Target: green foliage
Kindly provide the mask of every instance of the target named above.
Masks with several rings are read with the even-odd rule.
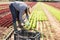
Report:
[[[56,17],[56,19],[60,21],[60,10],[57,9],[49,5],[44,4],[45,6],[49,11],[49,13],[50,11],[52,15]]]
[[[39,3],[37,3],[34,10],[32,11],[30,17],[29,18],[30,26],[26,27],[27,30],[35,30],[37,26],[37,22],[39,19],[39,21],[43,20],[41,21],[47,20],[47,18],[44,12]]]

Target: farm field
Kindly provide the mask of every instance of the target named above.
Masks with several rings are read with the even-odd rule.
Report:
[[[31,7],[31,10],[32,10],[31,14],[29,15],[29,22],[30,22],[30,24],[29,27],[25,25],[24,28],[26,28],[27,30],[36,30],[41,33],[41,37],[40,40],[60,40],[60,9],[59,9],[60,3],[50,3],[50,2],[49,3],[47,2],[47,3],[44,3],[44,2],[27,2],[26,4],[28,4]],[[12,15],[11,15],[11,12],[10,12],[9,7],[8,7],[9,5],[6,5],[7,7],[4,7],[4,6],[2,7],[1,5],[0,8],[2,8],[0,9],[0,29],[1,31],[0,32],[1,35],[0,35],[0,39],[2,40],[7,37],[7,36],[11,32],[11,33],[13,32],[13,27],[11,26],[12,25]],[[55,6],[55,4],[59,4],[57,5],[58,7]],[[54,5],[53,7],[52,4]],[[3,10],[1,11],[1,10]],[[7,31],[7,30],[9,30]],[[31,5],[32,4],[32,5]],[[58,6],[59,5],[59,6]],[[3,30],[2,30],[3,29]],[[10,38],[11,39],[11,38]]]
[[[57,24],[57,21],[56,24],[55,24],[55,20],[51,19],[49,17],[51,17],[52,16],[46,13],[48,11],[46,10],[46,12],[44,10],[42,6],[44,6],[41,3],[37,3],[34,11],[32,11],[32,14],[31,14],[32,16],[31,16],[31,19],[30,19],[32,22],[31,22],[31,29],[35,30],[36,29],[40,32],[40,31],[42,36],[41,36],[42,37],[41,40],[59,40],[60,39],[55,37],[56,36],[55,31],[56,31],[56,27],[53,26]],[[33,26],[35,22],[32,21],[36,21],[36,23],[37,25],[35,25],[35,27]],[[51,22],[51,21],[54,21],[54,22]],[[53,23],[54,25],[51,24]],[[48,17],[47,15],[49,15]],[[50,12],[50,11],[49,12]],[[34,14],[34,15],[33,15]],[[36,16],[35,15],[36,15]],[[53,18],[53,17],[52,17]],[[58,25],[57,26],[58,26]],[[59,27],[58,28],[59,28]]]
[[[60,9],[60,2],[45,2],[45,3],[54,7],[58,9]]]
[[[48,5],[45,5],[47,9],[51,12],[52,15],[56,17],[57,21],[58,19],[60,23],[60,10]],[[59,7],[58,6],[58,8],[59,8]]]

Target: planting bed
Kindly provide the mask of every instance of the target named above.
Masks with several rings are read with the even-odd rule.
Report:
[[[57,9],[49,5],[44,4],[46,5],[45,6],[51,13],[57,20],[59,20],[60,23],[60,10]],[[56,4],[55,3],[55,5],[56,5]],[[60,6],[60,5],[59,4],[59,6]]]
[[[33,11],[31,13],[29,19],[30,24],[29,27],[25,25],[25,27],[24,28],[28,30],[35,30],[41,33],[41,37],[40,40],[60,40],[60,36],[57,35],[57,32],[60,26],[57,26],[57,24],[59,23],[54,20],[56,18],[57,19],[57,21],[59,20],[60,23],[60,9],[58,9],[52,6],[50,6],[50,3],[47,3],[42,5],[40,2],[37,2],[37,3],[36,2],[25,2],[32,7]],[[0,40],[2,40],[7,37],[8,34],[13,30],[13,27],[10,26],[12,25],[12,16],[9,10],[8,7],[4,8],[1,9],[3,12],[2,11],[0,16],[0,29],[1,30],[0,33],[1,35],[0,35]],[[49,4],[49,5],[46,5],[46,4]],[[1,16],[3,14],[4,16]],[[7,14],[7,15],[4,15],[4,14]],[[52,25],[55,25],[55,26],[52,26]],[[54,3],[55,6],[55,3]],[[4,12],[3,9],[4,9]],[[5,11],[5,10],[7,10]],[[50,15],[50,14],[52,14]],[[54,18],[54,17],[56,17]],[[2,29],[4,29],[2,30]],[[43,3],[43,2],[42,2]],[[1,6],[1,5],[0,5]],[[4,6],[5,6],[5,5]],[[55,25],[56,24],[56,25]],[[57,30],[57,31],[56,31]],[[59,35],[60,35],[60,34]]]
[[[37,21],[43,21],[47,20],[47,18],[43,10],[42,11],[42,7],[41,9],[39,4],[36,4],[36,6],[34,10],[32,12],[29,18],[30,26],[27,28],[27,26],[25,26],[27,29],[35,29],[37,25]]]
[[[6,40],[7,39],[10,34],[11,36],[11,34],[13,31],[14,30],[13,27],[9,27],[12,25],[12,16],[9,9],[9,5],[7,4],[0,4],[0,40]],[[2,29],[3,29],[3,30],[2,31]]]
[[[30,15],[29,21],[30,21],[30,26],[29,27],[25,26],[27,30],[36,30],[39,31],[41,33],[41,37],[40,40],[60,40],[60,38],[59,38],[60,36],[58,35],[56,36],[56,33],[57,31],[56,30],[59,30],[55,28],[59,28],[59,27],[57,24],[59,23],[54,20],[53,16],[50,16],[50,14],[49,14],[50,11],[48,13],[47,10],[43,9],[44,6],[42,7],[41,3],[38,3],[35,5],[35,9],[32,11],[32,14]],[[50,17],[52,17],[53,19],[50,19]],[[52,25],[56,25],[56,26],[52,26]],[[57,10],[56,12],[60,10]],[[46,8],[47,6],[45,7]],[[54,9],[52,8],[52,9]],[[56,10],[56,9],[55,9]],[[44,10],[45,10],[45,11]],[[54,11],[54,10],[53,10]],[[46,12],[45,11],[46,11]],[[52,13],[51,13],[52,14]],[[47,16],[48,15],[48,16]],[[54,24],[53,23],[54,23]]]
[[[54,30],[50,29],[53,31],[54,35],[54,40],[60,40],[60,36],[59,33],[60,35],[59,29],[60,31],[60,25],[58,21],[54,16],[55,15],[51,15],[54,13],[51,13],[54,12],[54,11],[52,6],[51,8],[53,11],[52,12],[50,11],[52,10],[48,10],[50,6],[49,7],[47,6],[45,5],[47,4],[41,3],[40,4],[42,7],[48,19],[50,24],[53,29]],[[56,12],[59,11],[58,9]],[[55,8],[55,10],[56,10],[56,9]]]
[[[37,28],[38,26],[38,31],[41,32],[41,38],[39,39],[44,40],[55,40],[54,35],[55,35],[54,32],[54,28],[50,25],[49,21],[38,21],[38,25]]]
[[[58,9],[60,9],[60,2],[45,2],[45,3],[54,7]]]

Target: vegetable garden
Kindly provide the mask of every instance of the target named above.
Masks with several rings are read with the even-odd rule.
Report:
[[[51,22],[49,21],[49,16],[47,16],[47,14],[46,14],[47,12],[45,12],[43,7],[45,7],[47,10],[46,11],[48,10],[54,19],[55,18],[58,22],[55,21],[54,22],[58,23],[56,24],[57,25],[57,24],[60,24],[60,9],[56,8],[54,6],[51,6],[51,4],[54,4],[52,3],[50,4],[47,2],[47,3],[43,3],[43,2],[27,2],[28,5],[30,5],[31,9],[33,9],[29,17],[29,22],[30,22],[30,24],[29,27],[25,25],[25,27],[24,28],[26,28],[27,30],[36,30],[41,33],[41,37],[40,40],[60,40],[60,36],[59,36],[60,34],[57,33],[57,31],[56,31],[56,27],[51,25]],[[10,12],[9,7],[8,7],[9,5],[3,5],[3,8],[2,8],[2,5],[0,5],[0,7],[1,9],[0,9],[0,14],[2,14],[0,15],[0,29],[1,31],[0,32],[1,35],[0,35],[0,38],[2,40],[3,38],[6,38],[8,34],[13,31],[13,27],[11,26],[12,25],[12,16]],[[56,33],[59,34],[56,36]],[[4,7],[4,6],[7,6],[7,7]],[[53,19],[50,19],[50,20],[53,20]],[[60,26],[58,27],[57,28],[59,28]],[[43,3],[43,5],[42,4]],[[42,7],[42,6],[44,6]],[[53,23],[53,21],[52,22]],[[9,30],[7,31],[7,30]],[[49,14],[49,13],[48,13]],[[55,25],[55,24],[54,24]],[[2,29],[3,29],[3,30]],[[59,30],[58,30],[59,31]]]
[[[30,26],[25,28],[27,28],[27,30],[36,30],[40,32],[41,32],[41,40],[59,40],[59,38],[55,38],[55,34],[56,36],[55,32],[55,28],[51,26],[53,25],[50,24],[50,20],[49,22],[48,18],[45,13],[43,9],[42,10],[42,6],[41,3],[37,3],[34,8],[34,9],[31,14],[29,19],[30,23]],[[55,8],[45,4],[44,6],[49,10],[50,13],[51,11],[51,14],[59,19],[60,17],[58,17],[60,14],[60,10],[59,10]],[[47,10],[46,9],[46,11],[47,11]]]
[[[51,12],[51,14],[57,18],[57,20],[59,20],[60,22],[60,10],[48,5],[45,5],[47,9]]]

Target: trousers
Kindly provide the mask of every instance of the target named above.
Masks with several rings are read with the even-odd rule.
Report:
[[[17,27],[16,22],[17,20],[20,27],[21,23],[19,19],[19,10],[18,12],[12,4],[11,3],[9,7],[12,15],[12,19],[14,28],[14,31],[17,31]]]

